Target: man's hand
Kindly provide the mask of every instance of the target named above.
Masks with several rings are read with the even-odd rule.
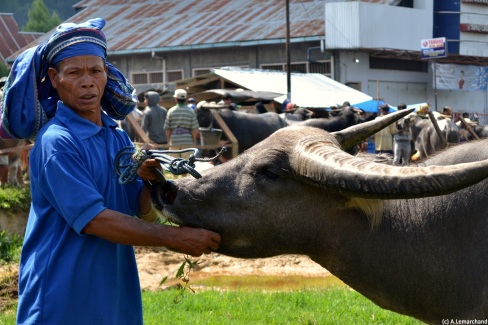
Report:
[[[138,169],[137,172],[138,176],[144,180],[155,181],[159,180],[155,172],[155,169],[159,169],[162,174],[162,168],[160,162],[155,159],[146,159],[141,165]]]
[[[172,242],[172,244],[167,246],[171,250],[196,257],[200,256],[203,254],[208,254],[218,249],[221,241],[221,236],[217,233],[200,228],[180,227],[172,227],[174,231],[174,236],[176,236]]]
[[[160,164],[157,160],[153,159],[148,159],[143,162],[139,168],[138,167],[137,173],[140,178],[144,180],[154,181],[159,179],[155,173],[154,169],[159,169],[162,175],[162,168]],[[144,150],[157,149],[156,145],[148,143],[147,143],[142,146],[141,150]]]

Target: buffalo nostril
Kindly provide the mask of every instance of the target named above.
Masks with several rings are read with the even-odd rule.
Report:
[[[177,189],[175,185],[171,181],[167,181],[165,184],[161,184],[159,188],[158,195],[163,204],[165,204],[172,205],[177,195]]]

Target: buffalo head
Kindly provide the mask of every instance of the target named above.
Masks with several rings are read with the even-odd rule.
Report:
[[[418,318],[426,322],[439,323],[441,319],[484,319],[488,317],[488,262],[488,235],[487,182],[482,180],[488,177],[488,153],[485,142],[470,150],[475,156],[466,154],[462,146],[477,146],[473,144],[460,145],[427,161],[421,166],[400,167],[375,163],[370,160],[350,155],[343,151],[411,111],[404,110],[381,119],[359,124],[345,130],[333,133],[307,126],[292,126],[281,129],[229,162],[203,172],[200,179],[182,178],[159,190],[158,200],[166,217],[176,224],[210,229],[221,234],[222,240],[218,253],[245,258],[265,257],[282,254],[302,254],[307,255],[352,287],[382,307]]]

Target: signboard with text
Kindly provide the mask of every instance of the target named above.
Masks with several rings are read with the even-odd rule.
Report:
[[[421,59],[431,59],[442,58],[447,57],[447,43],[445,37],[440,37],[442,38],[425,39],[421,41]]]

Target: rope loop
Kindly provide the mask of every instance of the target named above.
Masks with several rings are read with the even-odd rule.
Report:
[[[121,149],[117,154],[114,160],[114,167],[118,177],[119,184],[126,184],[134,181],[138,178],[137,171],[144,161],[148,159],[156,159],[160,164],[162,169],[170,172],[175,175],[189,174],[198,179],[202,177],[200,173],[195,170],[195,162],[210,162],[220,157],[227,150],[224,146],[216,156],[209,158],[197,158],[196,156],[198,149],[194,148],[190,148],[179,150],[140,150],[132,146],[128,146]],[[189,156],[188,160],[171,156],[170,154],[180,154],[187,152],[194,152]],[[157,168],[153,171],[161,182],[166,182],[163,175]]]

